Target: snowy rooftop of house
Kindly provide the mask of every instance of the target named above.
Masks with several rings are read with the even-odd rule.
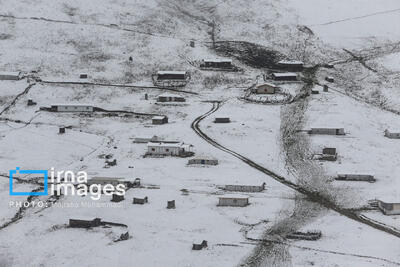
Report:
[[[399,193],[397,197],[393,196],[387,196],[376,198],[379,200],[386,203],[400,203],[400,195]]]
[[[292,64],[294,65],[305,64],[301,61],[293,60],[282,60],[277,63],[279,64],[283,64],[288,65]]]
[[[160,120],[165,118],[167,116],[163,115],[159,115],[157,116],[153,116],[152,119]]]
[[[172,97],[179,98],[177,97],[182,98],[184,98],[182,96],[175,94],[168,93],[164,93],[157,96],[160,97]]]
[[[217,159],[211,156],[205,155],[198,155],[190,159],[199,160],[217,160]]]
[[[272,74],[277,77],[281,77],[296,76],[297,78],[297,74],[295,73],[287,72],[285,73],[274,73]]]
[[[185,75],[186,73],[186,71],[158,71],[157,74],[161,75],[168,74],[172,74]]]
[[[225,194],[218,197],[221,199],[232,199],[230,198],[237,199],[248,199],[249,197],[249,196],[237,194]]]
[[[10,76],[19,76],[20,72],[14,72],[4,71],[0,71],[0,75],[2,75],[7,76],[5,75]]]
[[[184,144],[182,142],[176,143],[172,143],[156,142],[148,142],[147,144],[148,146],[157,147],[182,147]]]
[[[205,59],[202,61],[207,62],[232,62],[232,59],[216,58],[212,59]]]
[[[273,88],[279,87],[277,85],[270,83],[263,83],[256,86],[258,87],[263,86],[268,85],[266,86],[275,87]]]
[[[85,106],[85,107],[89,106],[93,106],[92,104],[76,103],[67,103],[69,104],[61,103],[58,103],[50,105],[53,106]]]

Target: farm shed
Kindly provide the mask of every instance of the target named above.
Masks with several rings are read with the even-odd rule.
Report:
[[[378,200],[378,208],[386,215],[400,215],[400,202],[394,202],[393,200],[389,199],[385,199],[382,201],[383,200]]]
[[[189,77],[189,73],[186,71],[158,71],[157,74],[157,79],[158,81],[163,80],[185,80]]]
[[[20,72],[0,72],[0,80],[19,80],[20,78]]]
[[[155,135],[151,137],[135,137],[134,139],[134,143],[144,143],[153,142],[160,141],[158,136]]]
[[[282,60],[278,62],[277,65],[280,68],[289,71],[293,71],[298,72],[303,70],[304,64],[302,61],[290,60]]]
[[[376,180],[373,175],[365,174],[338,174],[336,180],[349,181],[362,181],[371,182],[375,182]]]
[[[390,132],[387,128],[384,133],[384,136],[391,139],[400,139],[400,132]]]
[[[69,227],[78,228],[88,228],[100,226],[102,224],[100,218],[96,218],[91,220],[75,219],[69,219]]]
[[[177,143],[172,143],[154,142],[150,142],[147,144],[148,148],[147,154],[151,155],[168,156],[186,156],[193,153],[191,151],[192,145],[188,144],[185,144],[181,142]]]
[[[263,83],[265,84],[258,85],[250,91],[253,93],[258,94],[275,94],[279,87],[278,86],[271,83]]]
[[[229,117],[215,117],[214,122],[215,123],[229,123],[231,122]]]
[[[133,204],[142,204],[140,205],[147,203],[148,203],[148,198],[147,196],[143,198],[138,198],[134,197],[133,200]]]
[[[93,107],[92,105],[84,104],[55,104],[51,105],[51,111],[60,112],[93,112]]]
[[[309,134],[313,134],[330,135],[345,135],[344,128],[311,128],[311,131],[310,129]]]
[[[259,186],[247,185],[226,185],[224,186],[224,190],[228,191],[245,192],[263,192],[261,191],[265,190],[265,183],[263,183],[263,184]]]
[[[201,65],[200,63],[200,67],[205,68],[220,68],[222,69],[227,68],[232,68],[232,61],[231,59],[227,59],[219,58],[221,59],[215,58],[217,59],[203,59]]]
[[[219,197],[219,201],[218,206],[225,206],[240,207],[244,207],[248,205],[249,205],[249,198],[246,196],[242,196],[234,195],[230,196],[228,195],[224,195],[226,196]]]
[[[197,164],[204,165],[218,165],[218,160],[213,158],[205,157],[197,157],[188,160],[188,165],[193,165]]]
[[[164,115],[160,115],[162,116],[156,116],[152,117],[152,124],[155,125],[160,125],[168,123],[168,117]]]
[[[287,73],[273,73],[272,76],[274,80],[279,81],[297,81],[297,75],[298,74],[289,72]]]
[[[185,102],[186,100],[185,98],[179,95],[174,94],[170,94],[164,93],[166,94],[162,94],[157,97],[157,102]]]

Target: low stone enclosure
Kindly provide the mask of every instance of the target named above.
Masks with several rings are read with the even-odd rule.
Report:
[[[69,219],[69,227],[72,228],[82,228],[86,229],[103,226],[107,227],[114,226],[128,228],[128,226],[124,224],[104,221],[101,220],[101,218],[96,218],[91,220],[79,219]],[[115,239],[114,242],[117,242],[129,239],[130,236],[128,231],[125,232],[118,237],[120,238]]]
[[[365,174],[338,174],[338,176],[334,178],[336,179],[334,180],[345,181],[363,181],[372,183],[376,181],[375,177],[373,175]]]

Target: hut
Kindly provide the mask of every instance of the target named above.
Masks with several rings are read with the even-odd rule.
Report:
[[[158,116],[153,116],[152,119],[152,124],[155,125],[160,125],[168,123],[168,117],[164,115],[160,115]]]
[[[186,100],[185,98],[179,95],[174,94],[170,94],[167,93],[163,94],[162,94],[157,97],[157,102],[185,102]]]
[[[229,123],[231,122],[229,117],[215,117],[214,122],[215,123]]]
[[[20,78],[20,74],[22,73],[18,72],[0,72],[0,80],[19,80]]]
[[[53,104],[50,109],[51,111],[58,112],[93,112],[94,108],[92,105],[84,104]]]
[[[277,81],[297,81],[298,78],[296,73],[286,72],[288,73],[274,73],[272,74],[272,78]]]
[[[142,204],[148,203],[148,198],[147,196],[143,198],[138,198],[134,197],[133,200],[133,204],[139,204],[144,205]]]
[[[304,63],[302,61],[292,60],[282,60],[277,63],[277,67],[284,70],[298,72],[302,71],[304,67]]]
[[[265,84],[258,85],[251,89],[251,92],[255,94],[275,94],[279,87],[278,86],[271,83],[263,83]]]
[[[198,244],[196,244],[194,243],[192,247],[192,250],[202,250],[203,248],[207,248],[208,246],[208,242],[205,240],[203,240],[202,243]]]
[[[384,136],[391,139],[400,139],[400,132],[390,132],[387,128],[384,133]]]
[[[64,134],[65,132],[65,127],[60,127],[59,130],[59,134]]]
[[[311,130],[307,132],[310,134],[330,135],[345,135],[344,128],[311,128]]]
[[[91,220],[75,219],[69,219],[69,227],[76,228],[88,228],[100,226],[102,223],[100,218],[96,218]]]
[[[229,195],[225,195],[221,197],[219,197],[219,201],[218,206],[223,206],[240,207],[244,207],[248,205],[249,205],[249,199],[247,196]]]
[[[378,208],[386,215],[400,215],[400,202],[394,202],[394,200],[390,199],[385,199],[383,200],[378,200]]]
[[[218,165],[218,160],[216,159],[202,156],[200,157],[193,158],[188,160],[188,165]]]
[[[371,182],[375,182],[376,180],[373,175],[367,174],[338,174],[338,175],[335,179],[335,180],[346,181],[362,181]]]
[[[33,106],[38,104],[31,99],[28,99],[27,104],[27,106]]]
[[[193,155],[193,152],[191,151],[192,145],[183,143],[184,142],[173,143],[153,142],[149,142],[147,145],[148,149],[147,151],[147,155],[164,156],[179,156],[183,157]]]
[[[119,195],[115,193],[113,195],[112,193],[112,197],[111,201],[114,202],[120,202],[124,200],[124,195]]]
[[[245,192],[261,192],[265,190],[265,183],[263,183],[263,184],[259,186],[249,185],[226,185],[222,188],[227,191]]]
[[[176,208],[175,204],[175,200],[170,200],[172,201],[167,201],[167,209],[175,209]]]
[[[324,79],[327,81],[331,83],[335,82],[334,81],[334,78],[332,76],[328,76]]]
[[[337,159],[337,155],[336,148],[331,148],[325,147],[324,149],[323,147],[322,154],[317,158],[320,160],[332,161],[336,161]]]
[[[80,74],[79,78],[82,79],[87,79],[88,77],[88,75],[86,74]]]

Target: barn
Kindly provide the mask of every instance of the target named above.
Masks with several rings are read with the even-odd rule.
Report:
[[[344,128],[311,128],[311,130],[307,133],[312,134],[329,135],[345,135]]]
[[[20,72],[0,72],[0,80],[19,80],[20,78]]]
[[[229,123],[231,122],[229,117],[217,117],[214,119],[214,123]]]
[[[189,73],[186,71],[158,71],[157,74],[157,79],[158,81],[167,80],[185,80],[189,77]]]
[[[265,190],[265,183],[263,183],[263,184],[259,186],[249,185],[225,185],[223,189],[227,191],[245,192],[261,192]]]
[[[232,68],[232,61],[231,59],[227,59],[219,58],[221,59],[215,58],[217,59],[203,59],[201,64],[200,67],[205,68],[216,68],[225,69]]]
[[[259,94],[275,94],[279,87],[271,83],[266,83],[259,85],[252,89],[252,93]]]
[[[391,139],[400,139],[400,132],[390,132],[387,128],[384,133],[384,136]]]
[[[223,195],[225,196],[219,197],[219,201],[218,206],[223,206],[240,207],[244,207],[248,205],[249,205],[249,199],[247,196],[231,195]]]
[[[164,93],[166,94],[162,94],[157,97],[157,102],[185,102],[186,100],[185,98],[179,95],[174,94],[170,94]]]
[[[160,125],[168,123],[168,117],[164,115],[160,115],[158,116],[153,116],[152,119],[152,124],[155,125]]]
[[[290,60],[282,60],[278,62],[277,65],[280,68],[289,71],[293,71],[298,72],[303,70],[304,64],[302,61]]]
[[[383,200],[378,200],[378,208],[386,215],[400,215],[400,202],[390,199],[385,199]]]
[[[272,78],[277,81],[297,81],[298,78],[296,73],[288,72],[286,73],[272,73]]]
[[[193,146],[189,144],[185,144],[181,142],[175,143],[152,142],[151,143],[150,141],[147,145],[148,149],[147,153],[148,155],[171,156],[186,156],[190,154],[192,154],[191,149]]]
[[[202,156],[200,157],[196,157],[189,160],[188,161],[188,165],[218,165],[218,160],[213,158]]]
[[[60,112],[93,112],[94,109],[92,105],[84,104],[53,104],[50,109],[51,111]]]

